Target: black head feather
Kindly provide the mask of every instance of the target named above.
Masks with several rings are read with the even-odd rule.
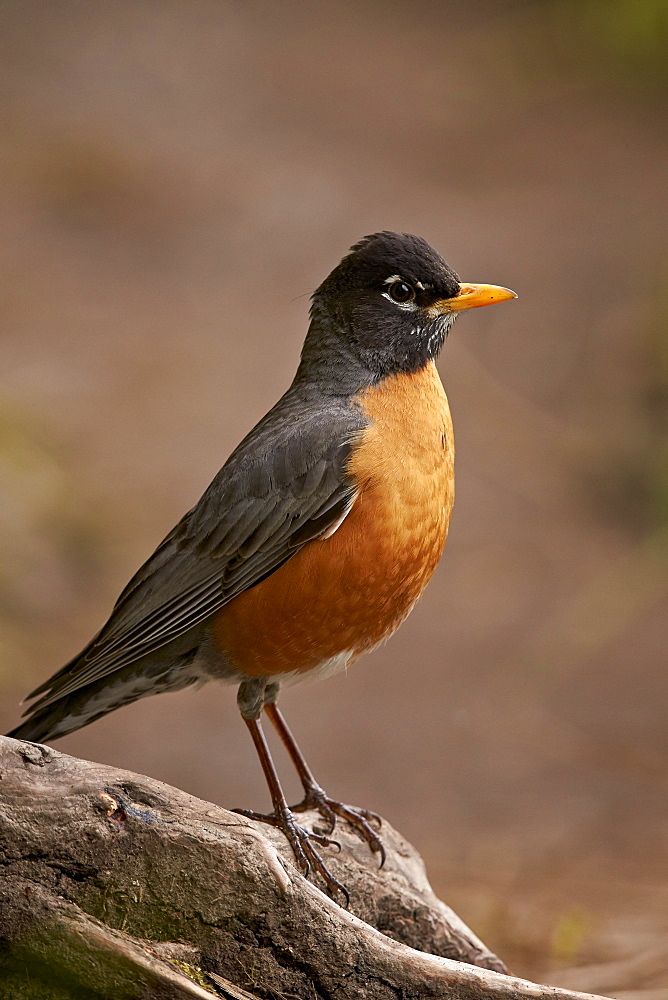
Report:
[[[313,297],[345,294],[350,291],[381,287],[384,280],[394,274],[399,274],[410,282],[418,282],[430,286],[434,293],[432,298],[447,298],[455,296],[459,289],[459,277],[447,264],[434,248],[423,239],[409,234],[401,234],[385,231],[364,237],[356,243],[315,292]]]
[[[356,244],[313,294],[312,323],[304,347],[303,360],[310,368],[325,345],[331,360],[329,367],[339,368],[335,361],[345,356],[348,367],[353,362],[366,372],[366,381],[374,381],[393,373],[416,371],[437,356],[456,314],[438,315],[429,309],[435,301],[455,297],[459,290],[459,277],[425,240],[413,235],[382,232],[365,237]],[[400,294],[408,297],[404,302],[395,298]]]

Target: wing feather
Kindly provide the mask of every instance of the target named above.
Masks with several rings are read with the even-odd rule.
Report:
[[[81,654],[28,696],[36,700],[27,712],[37,712],[70,693],[157,650],[208,618],[235,596],[260,582],[311,540],[335,531],[353,506],[357,489],[346,470],[352,443],[365,423],[353,409],[343,405],[338,413],[313,413],[310,421],[290,420],[290,413],[280,412],[280,405],[257,426],[233,454],[199,502],[167,536],[122,592],[107,623]]]

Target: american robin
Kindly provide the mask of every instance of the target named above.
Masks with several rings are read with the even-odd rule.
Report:
[[[388,638],[413,608],[434,571],[445,544],[454,497],[454,447],[450,411],[434,362],[459,311],[515,298],[515,293],[499,286],[464,283],[427,242],[412,235],[381,232],[359,241],[313,294],[309,326],[296,376],[286,393],[237,447],[197,504],[177,524],[122,592],[106,624],[79,655],[32,693],[26,720],[8,735],[39,742],[58,738],[142,697],[215,679],[238,685],[238,706],[256,747],[271,793],[273,812],[267,816],[243,812],[283,830],[303,871],[317,870],[330,893],[345,889],[327,868],[316,846],[335,842],[298,824],[293,813],[315,807],[334,826],[337,816],[353,824],[383,861],[384,853],[373,813],[334,801],[319,787],[276,705],[280,686],[336,673]],[[303,784],[304,800],[292,809],[287,804],[259,722],[263,709],[283,742]]]

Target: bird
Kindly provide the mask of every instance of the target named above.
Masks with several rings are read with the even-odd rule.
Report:
[[[179,521],[122,591],[107,621],[82,652],[30,694],[24,720],[8,736],[39,743],[59,738],[143,697],[215,680],[236,685],[238,709],[252,737],[270,792],[273,812],[237,811],[282,830],[304,876],[319,874],[329,895],[349,893],[326,865],[322,849],[338,842],[297,822],[299,812],[317,809],[332,833],[338,818],[353,825],[383,864],[385,853],[377,814],[330,798],[315,779],[276,702],[282,686],[335,674],[390,638],[420,598],[444,550],[454,499],[454,443],[450,408],[435,364],[453,323],[462,311],[516,298],[514,291],[495,285],[465,283],[428,242],[414,235],[383,231],[357,241],[312,295],[308,328],[295,377],[286,392],[237,446],[194,507]],[[302,784],[305,797],[289,807],[260,722],[263,712],[280,736]]]

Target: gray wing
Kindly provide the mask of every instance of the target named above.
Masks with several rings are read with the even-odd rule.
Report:
[[[162,647],[220,609],[226,603],[276,570],[307,542],[337,529],[355,501],[356,487],[346,472],[346,464],[360,421],[343,415],[335,421],[330,414],[305,424],[303,420],[273,424],[265,418],[234,453],[197,504],[170,533],[122,592],[106,625],[81,654],[28,696],[42,696],[28,711],[38,711],[62,697],[109,674]]]

